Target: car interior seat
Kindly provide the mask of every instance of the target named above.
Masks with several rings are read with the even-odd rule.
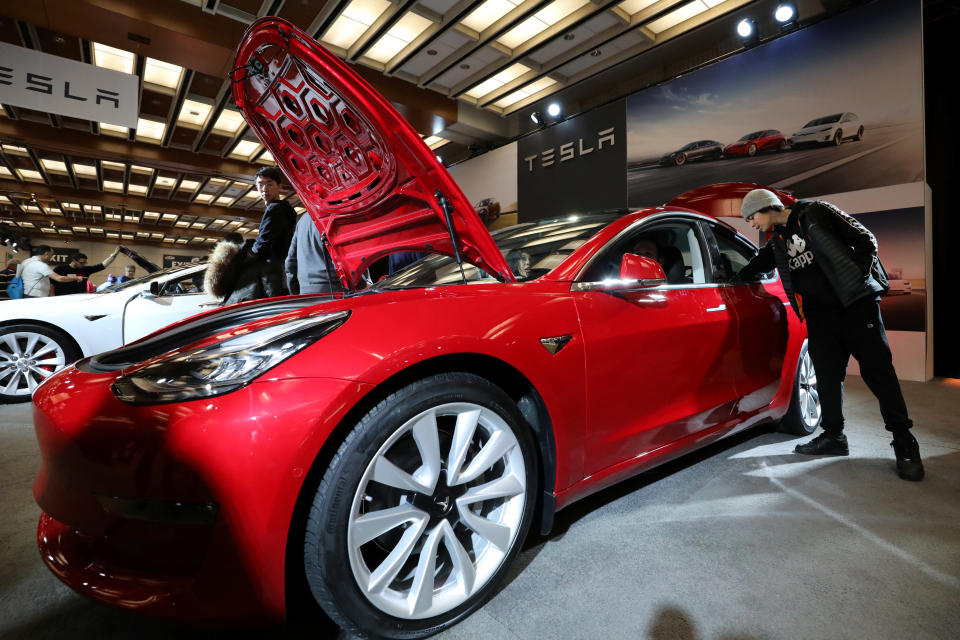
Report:
[[[679,284],[692,283],[692,279],[686,275],[686,266],[683,260],[682,252],[676,246],[668,246],[663,248],[661,253],[662,259],[662,264],[668,284]]]

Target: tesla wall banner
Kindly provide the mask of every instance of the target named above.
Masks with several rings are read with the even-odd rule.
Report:
[[[625,112],[623,101],[618,101],[520,139],[518,146],[518,217],[521,222],[579,212],[626,207],[626,184],[623,169],[626,161]]]
[[[139,81],[136,76],[5,43],[0,43],[0,103],[122,126],[136,128],[138,123]]]

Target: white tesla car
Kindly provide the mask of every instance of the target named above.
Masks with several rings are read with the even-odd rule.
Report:
[[[219,299],[201,292],[206,263],[155,272],[97,293],[12,300],[0,303],[0,403],[27,401],[36,387],[49,375],[77,359],[116,348],[174,322],[218,305]]]
[[[853,112],[842,112],[814,119],[809,122],[801,129],[793,133],[790,139],[790,146],[795,147],[806,144],[827,144],[840,145],[844,139],[861,140],[864,134],[864,127],[859,117]]]

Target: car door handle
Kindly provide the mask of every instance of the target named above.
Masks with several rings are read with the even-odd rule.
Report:
[[[719,306],[705,309],[708,312],[713,312],[722,311],[726,310],[726,305],[724,304],[720,304]]]

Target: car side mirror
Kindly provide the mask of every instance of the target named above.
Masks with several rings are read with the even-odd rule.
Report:
[[[150,283],[149,288],[142,291],[140,295],[144,298],[153,298],[158,297],[161,293],[161,285],[158,281],[154,281]]]
[[[640,286],[658,286],[666,283],[666,275],[660,263],[653,259],[647,257],[629,253],[625,253],[622,258],[619,275],[620,279],[626,281],[634,280],[640,282]]]

